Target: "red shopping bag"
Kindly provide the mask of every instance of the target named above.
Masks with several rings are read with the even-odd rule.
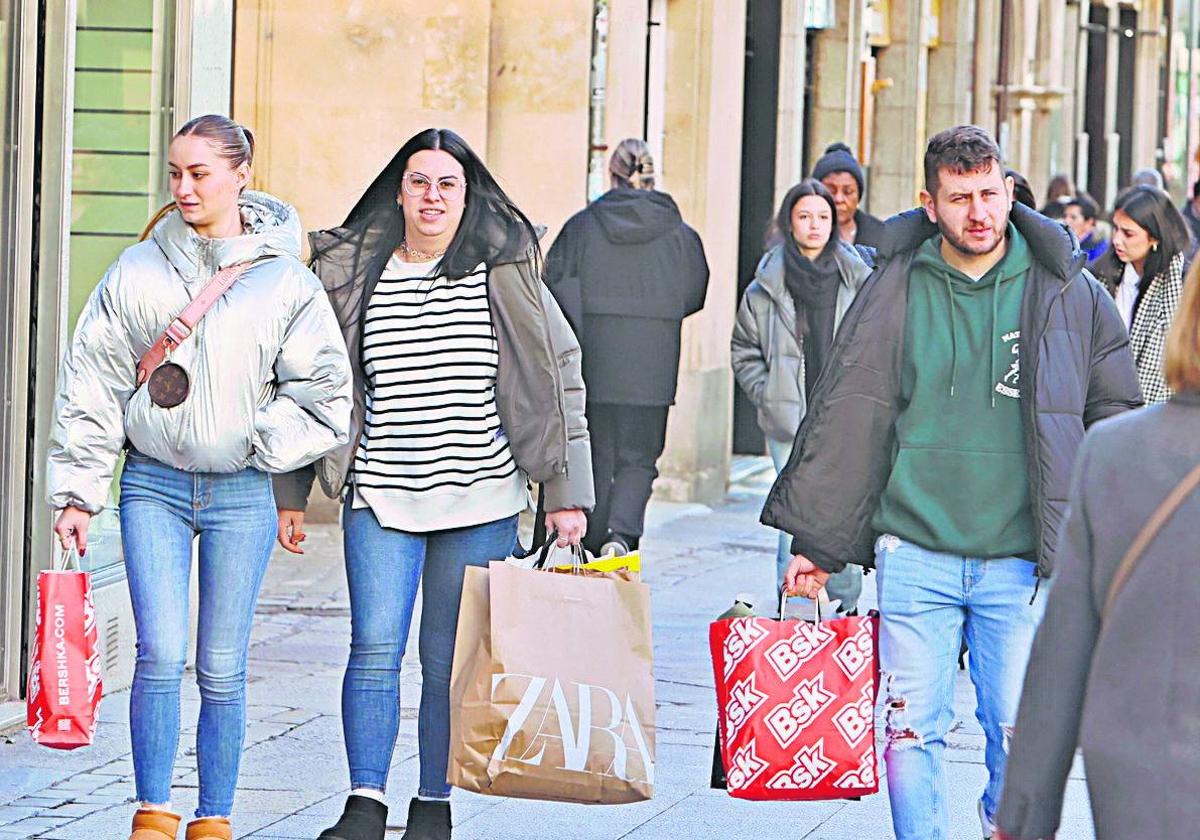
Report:
[[[717,692],[719,734],[729,793],[736,797],[755,800],[825,800],[860,796],[878,792],[874,715],[879,676],[876,655],[877,615],[812,622],[754,617],[723,619],[710,625],[710,641]]]
[[[63,567],[40,572],[38,579],[38,607],[27,695],[27,726],[37,744],[56,749],[74,749],[92,744],[98,717],[97,712],[102,692],[101,665],[95,611],[89,574],[78,569],[68,569],[69,559],[64,555]]]

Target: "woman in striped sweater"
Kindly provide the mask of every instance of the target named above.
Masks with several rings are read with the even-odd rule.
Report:
[[[356,376],[350,444],[307,469],[276,481],[280,543],[300,554],[305,503],[315,473],[330,497],[344,496],[344,545],[352,615],[351,650],[343,687],[343,726],[353,788],[341,820],[319,836],[325,840],[383,840],[386,821],[384,791],[399,723],[398,677],[419,583],[424,585],[419,645],[423,679],[419,718],[420,788],[409,809],[406,840],[449,838],[449,686],[464,568],[508,557],[516,543],[517,513],[528,505],[528,479],[543,482],[547,530],[558,532],[560,545],[580,542],[593,494],[579,345],[540,277],[541,259],[533,227],[462,139],[450,130],[427,129],[408,140],[338,229],[311,234],[315,266],[341,322]]]

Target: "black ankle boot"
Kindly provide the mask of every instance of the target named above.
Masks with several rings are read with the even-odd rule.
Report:
[[[406,828],[401,840],[451,840],[451,816],[450,803],[446,801],[427,801],[414,798],[410,803]]]
[[[384,803],[368,797],[349,795],[342,816],[335,825],[319,834],[318,840],[384,840],[386,827],[387,807]]]

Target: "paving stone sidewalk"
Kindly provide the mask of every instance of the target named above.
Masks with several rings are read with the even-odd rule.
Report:
[[[652,503],[642,551],[653,601],[658,710],[656,798],[636,805],[596,807],[500,799],[455,792],[455,840],[516,837],[529,840],[582,838],[648,840],[764,837],[851,840],[892,837],[885,792],[854,803],[745,803],[708,788],[715,711],[706,626],[740,592],[767,594],[772,589],[775,536],[756,522],[770,474],[761,471],[740,480],[719,508]],[[340,682],[348,644],[349,616],[339,537],[334,526],[313,527],[303,559],[276,553],[260,601],[249,666],[248,729],[234,821],[238,836],[267,840],[312,839],[339,814],[348,786],[339,715]],[[95,746],[67,754],[36,748],[22,731],[0,738],[0,839],[125,840],[134,794],[127,722],[128,691],[106,696]],[[948,743],[953,838],[980,838],[974,805],[985,779],[982,733],[974,719],[973,692],[964,675],[959,677],[956,718]],[[417,789],[416,718],[420,679],[416,661],[415,626],[401,681],[402,728],[394,759],[388,799],[392,818],[388,836],[400,837],[409,799]],[[173,803],[188,814],[196,805],[197,782],[194,737],[199,700],[191,673],[185,681],[181,744]],[[1079,765],[1070,780],[1061,840],[1093,838]]]

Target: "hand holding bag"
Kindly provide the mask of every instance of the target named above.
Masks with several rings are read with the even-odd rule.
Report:
[[[37,588],[38,604],[27,696],[27,725],[35,742],[46,747],[68,750],[90,745],[94,738],[102,689],[101,661],[95,611],[89,573],[79,570],[77,556],[73,550],[63,552],[53,569],[39,572]],[[73,558],[75,569],[69,569]]]

